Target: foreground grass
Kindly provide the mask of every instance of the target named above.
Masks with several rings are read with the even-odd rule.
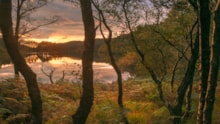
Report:
[[[124,112],[126,113],[128,120],[130,124],[167,124],[171,123],[168,110],[164,107],[160,101],[155,85],[147,80],[134,80],[124,81],[124,104],[125,108]],[[73,83],[59,82],[55,84],[39,84],[40,89],[43,102],[43,118],[44,124],[72,124],[72,116],[78,107],[81,94],[81,91],[78,83]],[[11,80],[0,82],[0,124],[6,124],[10,122],[14,123],[13,122],[15,118],[20,118],[28,116],[30,112],[30,102],[27,91],[26,86],[23,80],[9,79]],[[87,122],[89,124],[117,124],[122,123],[121,112],[117,104],[117,83],[109,84],[99,83],[95,83],[95,95],[94,104],[88,119]],[[191,118],[185,123],[190,124],[195,124],[196,116],[198,89],[196,86],[193,91],[192,113]],[[215,108],[213,116],[213,124],[217,124],[220,123],[220,119],[218,116],[220,113],[220,90],[217,89]],[[174,101],[175,93],[171,93],[169,84],[164,84],[164,88],[166,97],[170,102]]]

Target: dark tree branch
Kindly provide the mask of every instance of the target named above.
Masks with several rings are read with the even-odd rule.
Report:
[[[11,13],[12,5],[11,0],[1,0],[0,3],[0,26],[6,48],[10,56],[12,61],[16,66],[21,73],[23,75],[26,82],[27,87],[29,96],[31,101],[31,109],[32,117],[31,115],[32,122],[29,123],[37,124],[41,124],[43,123],[42,118],[42,102],[40,94],[40,89],[39,91],[38,84],[36,79],[36,75],[27,64],[24,59],[17,47],[17,42],[14,36],[13,32],[12,21],[12,17]]]
[[[30,0],[17,0],[17,4],[15,5],[14,5],[16,9],[15,8],[16,14],[16,19],[15,32],[15,36],[18,42],[21,37],[22,36],[27,34],[43,26],[49,25],[54,23],[57,22],[58,18],[59,17],[54,16],[52,20],[48,20],[48,22],[42,23],[32,27],[28,27],[29,24],[30,26],[31,20],[25,20],[29,23],[23,24],[21,27],[21,20],[29,19],[30,14],[46,5],[47,5],[47,0],[39,0],[32,3]]]
[[[163,65],[162,72],[163,73],[160,80],[161,80],[162,83],[164,79],[167,74],[167,66],[165,65],[167,65],[165,60],[165,56],[162,50],[158,48],[159,52],[161,55]]]
[[[173,41],[168,40],[162,33],[154,29],[152,30],[159,35],[162,39],[172,47],[178,51],[180,53],[181,53],[186,60],[189,61],[188,57],[185,55],[183,51],[179,49],[176,45],[171,42]]]
[[[37,10],[38,9],[46,5],[47,5],[47,0],[39,0],[36,4],[34,3],[30,3],[30,2],[26,0],[22,0],[22,4],[20,4],[20,7],[19,5],[21,12],[20,10],[20,14],[19,14],[21,18],[25,17],[30,13]],[[24,5],[24,2],[26,2],[26,7],[22,6]]]
[[[190,43],[191,49],[191,53],[193,53],[194,46],[193,45],[193,34],[194,30],[196,27],[198,23],[198,18],[194,23],[189,33],[190,37]]]
[[[94,58],[93,58],[95,39],[95,34],[96,30],[95,29],[95,25],[94,21],[92,8],[90,0],[80,0],[81,11],[82,13],[82,18],[84,26],[84,33],[85,37],[84,44],[84,48],[82,56],[82,85],[83,89],[82,94],[80,101],[80,104],[74,115],[72,116],[73,122],[75,124],[85,124],[86,122],[86,120],[91,110],[91,108],[93,104],[94,95],[93,80],[93,69],[92,65],[93,61]]]
[[[65,77],[65,71],[63,69],[62,74],[62,78],[61,76],[60,80],[63,81]]]
[[[41,70],[43,73],[44,74],[48,77],[49,77],[51,84],[54,84],[53,78],[53,74],[55,70],[55,69],[50,70],[49,74],[44,71],[43,66],[42,66]]]
[[[38,25],[29,29],[24,30],[21,34],[22,35],[24,35],[36,30],[41,27],[49,25],[54,23],[58,21],[58,17],[55,17],[54,19],[49,22],[48,22],[41,24]]]
[[[145,60],[144,52],[143,54],[142,51],[139,49],[137,44],[136,41],[134,34],[132,30],[130,21],[128,17],[128,14],[126,9],[127,5],[126,7],[128,1],[126,0],[124,0],[124,2],[122,6],[125,18],[127,25],[128,28],[130,32],[130,36],[133,44],[134,44],[135,49],[141,58],[141,61],[144,62]]]
[[[162,80],[159,80],[156,74],[152,68],[148,65],[145,62],[145,57],[144,53],[141,53],[143,52],[139,49],[137,44],[136,41],[133,31],[131,27],[130,21],[128,17],[128,14],[126,8],[127,2],[128,1],[124,0],[124,2],[122,6],[125,18],[127,25],[128,28],[130,32],[130,36],[133,44],[135,48],[135,49],[140,57],[141,57],[141,62],[144,66],[147,71],[148,71],[152,78],[155,83],[156,83],[159,94],[159,96],[164,105],[168,107],[169,106],[170,106],[168,102],[165,99],[163,93],[162,84]],[[162,56],[164,55],[162,54],[161,54]]]
[[[112,31],[108,24],[107,23],[106,19],[104,15],[103,10],[100,9],[98,1],[97,0],[97,4],[96,2],[95,4],[93,0],[92,2],[94,6],[97,10],[99,15],[100,27],[100,31],[103,38],[106,44],[110,60],[111,64],[116,72],[117,73],[118,87],[118,103],[121,108],[123,108],[123,102],[122,98],[123,94],[122,79],[121,71],[120,70],[118,66],[115,61],[112,50],[111,46],[112,36]],[[106,39],[106,35],[105,37],[102,26],[102,22],[103,23],[108,32],[108,36]],[[127,119],[125,119],[125,123],[127,123]]]
[[[162,81],[158,79],[157,75],[156,74],[151,67],[145,64],[144,65],[145,67],[151,76],[154,82],[156,83],[157,89],[159,93],[159,97],[160,99],[166,107],[167,107],[171,106],[169,104],[164,97],[163,92],[162,85]]]
[[[195,11],[199,10],[198,9],[198,7],[197,0],[188,0],[190,4],[191,4]]]
[[[174,65],[173,69],[172,70],[172,74],[170,83],[171,85],[171,90],[173,93],[173,85],[175,80],[175,76],[177,68],[177,67],[179,63],[183,58],[184,56],[182,55],[185,55],[185,54],[187,51],[189,47],[188,47],[184,50],[183,54],[180,55],[179,56],[179,52],[178,55],[179,57],[178,58]]]

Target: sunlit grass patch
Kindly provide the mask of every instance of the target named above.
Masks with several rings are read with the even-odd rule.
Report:
[[[157,124],[165,123],[163,124],[167,123],[170,123],[170,119],[169,121],[170,116],[169,112],[167,108],[163,106],[163,107],[160,108],[156,110],[151,114],[153,114],[153,118],[152,121],[154,124],[159,123]]]
[[[146,124],[150,119],[151,115],[149,115],[149,113],[142,112],[138,111],[132,111],[134,112],[129,112],[127,115],[129,123],[134,124]]]
[[[136,124],[145,124],[150,121],[153,115],[152,113],[156,110],[157,110],[158,106],[152,102],[148,101],[129,101],[125,102],[126,109],[128,110],[127,115],[129,122],[133,124],[133,123]]]
[[[90,124],[119,124],[121,119],[121,115],[120,111],[121,112],[119,107],[118,107],[117,103],[114,102],[110,100],[106,99],[101,102],[97,104],[96,101],[94,104],[92,108],[92,110],[88,119],[87,123]]]

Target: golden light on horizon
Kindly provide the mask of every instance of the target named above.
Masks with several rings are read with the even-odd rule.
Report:
[[[22,38],[26,41],[33,41],[39,43],[45,41],[45,42],[58,43],[63,43],[73,41],[84,41],[84,35],[80,36],[82,35],[74,35],[70,36],[62,35],[52,35],[47,38],[39,38],[35,37],[29,38]],[[102,38],[102,37],[99,33],[98,35],[97,33],[96,38]]]
[[[47,38],[23,38],[27,41],[31,41],[38,42],[39,43],[44,41],[48,42],[57,43],[63,43],[71,41],[83,41],[84,40],[84,36],[76,36],[72,35],[74,36],[70,36],[56,35],[52,35],[54,36],[50,36]]]

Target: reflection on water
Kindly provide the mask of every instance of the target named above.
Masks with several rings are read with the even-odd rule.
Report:
[[[51,58],[50,56],[47,57],[51,59],[43,59],[38,57],[40,56],[36,55],[32,55],[28,57],[26,57],[26,60],[28,64],[37,75],[37,78],[38,82],[46,83],[50,82],[48,75],[53,71],[52,78],[54,82],[55,82],[62,79],[70,81],[76,82],[81,80],[81,60],[68,57]],[[106,63],[102,63],[94,62],[93,64],[94,74],[94,78],[95,82],[102,82],[111,83],[111,82],[116,80],[116,76],[115,72],[112,67],[112,66]],[[8,64],[6,65],[2,65],[0,69],[0,80],[2,80],[13,77],[14,76],[13,72],[13,68],[12,64]],[[130,77],[129,73],[124,73],[123,76],[124,81]]]

